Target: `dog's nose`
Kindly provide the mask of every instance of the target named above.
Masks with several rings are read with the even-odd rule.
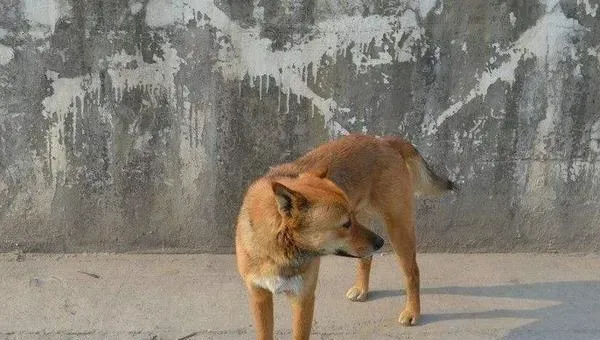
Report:
[[[375,250],[379,250],[384,244],[384,239],[378,236],[377,237],[375,240],[374,245]]]

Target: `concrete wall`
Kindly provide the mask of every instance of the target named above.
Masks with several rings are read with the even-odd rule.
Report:
[[[510,250],[579,251],[600,250],[600,97],[600,17],[598,0],[508,0],[504,1],[384,0],[6,0],[0,3],[0,250],[53,251],[133,251],[138,250],[231,251],[234,221],[246,185],[273,164],[290,160],[319,143],[347,132],[402,135],[413,141],[437,171],[457,181],[462,192],[439,201],[419,201],[418,228],[421,251],[506,251]]]

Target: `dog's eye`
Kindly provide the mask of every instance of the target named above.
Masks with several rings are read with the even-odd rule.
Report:
[[[343,224],[342,227],[347,229],[351,227],[351,223],[352,224],[350,220],[349,220]]]

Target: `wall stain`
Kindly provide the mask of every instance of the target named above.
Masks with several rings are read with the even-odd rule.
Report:
[[[438,172],[445,173],[458,182],[462,193],[437,202],[418,201],[419,249],[427,251],[580,251],[599,250],[600,230],[589,217],[600,215],[598,169],[600,106],[594,95],[600,85],[600,24],[592,3],[563,1],[552,7],[544,1],[443,2],[390,1],[325,2],[312,0],[239,2],[222,0],[62,1],[47,0],[55,15],[46,15],[17,1],[0,4],[0,43],[14,53],[0,68],[0,230],[5,237],[0,241],[0,250],[73,251],[164,250],[231,252],[235,219],[245,188],[272,165],[291,160],[323,141],[348,133],[393,134],[409,138]]]

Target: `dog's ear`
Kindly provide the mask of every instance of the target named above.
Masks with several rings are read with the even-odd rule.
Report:
[[[299,193],[293,190],[278,182],[272,182],[272,188],[275,195],[279,211],[282,215],[291,216],[294,208],[299,208],[305,201],[304,197]]]
[[[314,169],[300,175],[307,175],[314,176],[320,178],[324,178],[327,176],[328,172],[328,167],[323,167],[315,169]]]
[[[320,178],[324,178],[327,177],[328,171],[328,167],[326,166],[322,168],[317,170],[315,173],[316,176]]]

